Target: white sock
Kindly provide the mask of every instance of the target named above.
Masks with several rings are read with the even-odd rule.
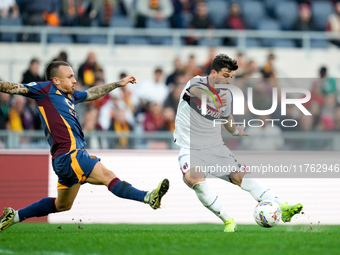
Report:
[[[269,200],[270,200],[274,201],[280,205],[283,203],[271,190],[271,189],[261,184],[257,181],[255,179],[249,178],[243,178],[241,185],[241,189],[248,191],[253,197],[256,201]]]
[[[147,192],[144,198],[144,203],[147,203],[148,204],[150,199],[151,191]]]
[[[231,218],[227,213],[220,202],[220,199],[214,193],[210,188],[207,182],[205,181],[194,184],[192,188],[194,189],[198,198],[205,207],[207,208],[211,211],[224,222],[226,220]]]
[[[15,211],[14,219],[13,220],[13,224],[19,223],[20,221],[18,213],[18,211]]]

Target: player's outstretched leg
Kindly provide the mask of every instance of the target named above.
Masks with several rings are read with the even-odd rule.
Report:
[[[4,209],[3,214],[0,218],[0,231],[2,231],[8,228],[12,225],[14,224],[14,218],[17,213],[18,212],[9,207],[8,207]]]
[[[270,189],[251,178],[243,178],[241,185],[241,189],[248,191],[253,196],[255,200],[259,201],[268,200],[272,200],[279,204],[282,211],[282,216],[281,218],[283,222],[290,222],[293,216],[296,214],[300,213],[303,208],[302,204],[298,203],[299,204],[292,205],[287,203],[283,203]]]
[[[237,226],[233,218],[231,218],[229,219],[224,221],[225,227],[224,232],[235,232],[237,230]]]
[[[244,177],[246,178],[243,178],[240,186],[242,190],[248,191],[253,197],[256,201],[270,200],[274,201],[280,205],[284,203],[278,198],[275,193],[273,193],[271,189],[262,184],[256,180],[252,178]]]
[[[303,208],[303,205],[299,203],[294,205],[290,205],[287,201],[286,203],[282,203],[280,206],[281,210],[282,210],[282,214],[281,218],[283,222],[290,222],[292,218],[295,214],[299,214]]]
[[[169,180],[167,179],[165,179],[161,181],[156,189],[147,193],[143,201],[149,204],[151,208],[156,209],[160,208],[161,202],[162,197],[165,195],[169,188]]]
[[[169,179],[163,179],[160,183],[157,188],[152,191],[146,192],[135,188],[129,183],[125,181],[121,181],[120,179],[116,177],[109,183],[108,188],[113,194],[121,198],[139,201],[149,204],[154,210],[160,208],[161,200],[164,195],[165,195],[169,188]]]
[[[8,227],[12,225],[23,221],[26,219],[33,217],[40,217],[48,215],[48,214],[57,212],[56,205],[55,207],[55,202],[56,198],[50,197],[46,197],[17,211],[9,207],[8,207],[4,209],[3,214],[0,219],[0,231],[7,229]]]
[[[237,228],[236,229],[236,224],[234,220],[229,215],[224,208],[220,201],[219,197],[215,194],[206,181],[202,181],[193,185],[193,190],[195,191],[198,198],[203,205],[212,212],[224,222],[225,226],[224,232],[235,232]]]

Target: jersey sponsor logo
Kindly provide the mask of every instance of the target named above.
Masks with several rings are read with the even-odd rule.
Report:
[[[70,114],[76,118],[78,118],[78,114],[75,110],[71,109],[69,109]]]
[[[196,84],[206,87],[206,89],[201,87],[197,87],[199,89],[205,92],[206,93],[202,93],[202,98],[200,99],[196,97],[190,97],[189,93],[185,93],[183,96],[183,100],[187,102],[190,106],[193,109],[198,113],[205,118],[210,120],[219,119],[221,116],[221,112],[219,112],[216,108],[210,107],[207,103],[207,95],[209,95],[214,103],[215,107],[217,107],[216,96],[221,106],[222,105],[222,101],[219,95],[215,89],[208,84],[202,82],[201,78],[199,83],[198,81]]]
[[[191,108],[201,115],[203,117],[209,120],[219,119],[221,117],[221,113],[216,109],[213,108],[209,106],[207,106],[207,110],[205,115],[202,115],[201,112],[201,101],[199,98],[195,97],[196,98],[192,98],[186,93],[184,93],[183,98],[183,100],[187,102]]]

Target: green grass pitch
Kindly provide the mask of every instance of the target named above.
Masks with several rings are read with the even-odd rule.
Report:
[[[340,225],[296,225],[282,224],[270,229],[262,228],[256,225],[238,225],[238,233],[224,233],[222,224],[159,225],[107,224],[58,224],[36,223],[23,223],[14,226],[0,233],[0,254],[22,254],[63,255],[80,254],[84,255],[115,254],[131,254],[136,255],[143,254],[147,255],[154,254],[183,254],[188,255],[195,254],[243,254],[259,255],[272,254],[278,255],[283,254],[340,254]]]

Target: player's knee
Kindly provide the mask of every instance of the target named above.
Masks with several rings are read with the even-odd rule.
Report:
[[[104,174],[104,178],[108,180],[111,180],[117,177],[116,176],[112,171],[106,169],[103,174]]]
[[[74,203],[56,203],[56,208],[58,212],[67,211],[71,209],[73,204]]]
[[[202,177],[198,177],[194,176],[196,177],[191,176],[190,172],[187,172],[184,177],[183,180],[189,187],[193,187],[193,185],[197,184],[195,183],[201,182],[205,180],[206,179]]]
[[[185,178],[187,177],[183,178],[184,183],[188,185],[190,187],[191,187],[195,184],[197,183],[194,179],[190,178]]]
[[[231,183],[232,183],[241,187],[242,182],[243,178],[246,173],[244,172],[234,172],[229,175],[229,176]]]
[[[231,182],[236,185],[239,186],[241,186],[242,180],[242,178],[230,178]]]

